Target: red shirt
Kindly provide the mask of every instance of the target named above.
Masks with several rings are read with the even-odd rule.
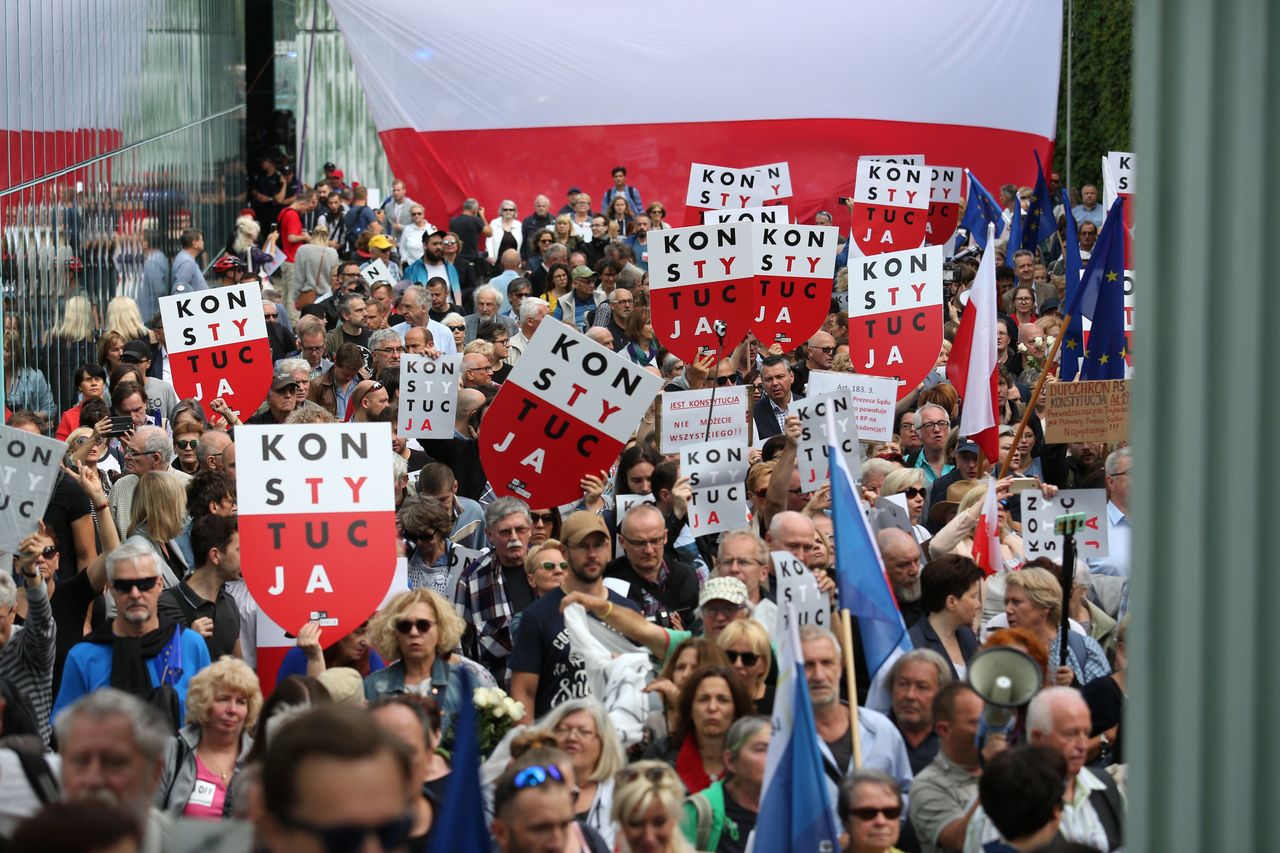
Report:
[[[287,207],[278,215],[278,223],[280,236],[278,245],[285,256],[287,262],[293,263],[298,249],[304,243],[300,242],[293,242],[289,239],[291,235],[305,235],[299,213],[291,207]]]

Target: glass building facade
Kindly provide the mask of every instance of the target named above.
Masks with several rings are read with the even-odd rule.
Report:
[[[9,407],[54,409],[54,417],[77,402],[73,373],[84,360],[98,361],[95,346],[113,298],[127,295],[137,301],[144,323],[156,313],[157,282],[178,250],[181,232],[194,227],[204,231],[207,252],[198,261],[206,265],[225,244],[245,196],[245,88],[243,0],[6,0],[0,37],[6,74],[0,88],[0,261],[6,353],[4,389]],[[41,398],[34,370],[47,381],[53,401]]]

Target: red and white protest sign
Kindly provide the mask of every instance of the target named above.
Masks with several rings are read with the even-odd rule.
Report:
[[[1099,559],[1109,555],[1108,535],[1107,498],[1105,489],[1060,490],[1053,499],[1045,499],[1039,489],[1029,489],[1021,492],[1024,557],[1028,561],[1044,555],[1061,563],[1061,537],[1055,536],[1055,521],[1060,515],[1080,513],[1085,515],[1084,529],[1076,536],[1076,558],[1082,560]]]
[[[542,323],[485,414],[479,436],[481,463],[495,492],[500,496],[515,495],[535,507],[561,505],[581,499],[580,479],[587,474],[597,475],[611,468],[662,384],[662,380],[562,323]]]
[[[735,209],[707,210],[702,221],[707,224],[726,222],[753,222],[773,224],[787,224],[790,220],[788,207],[784,205],[757,207]]]
[[[397,432],[403,436],[431,439],[448,439],[453,437],[455,408],[461,371],[461,355],[444,355],[434,358],[422,355],[404,354],[401,359]]]
[[[699,536],[739,529],[747,525],[749,504],[746,494],[745,479],[750,466],[749,453],[745,444],[730,441],[701,443],[695,446],[687,445],[680,449],[680,476],[688,478],[692,496],[689,501],[687,519],[690,532],[695,536]]]
[[[179,398],[194,398],[200,401],[208,419],[215,419],[208,402],[221,397],[242,420],[254,413],[265,399],[271,380],[273,365],[264,317],[260,286],[252,282],[191,293],[160,297],[159,304],[174,388]]]
[[[767,202],[790,197],[792,193],[789,165],[784,162],[738,169],[691,162],[686,202],[690,207],[712,209],[760,207]]]
[[[337,641],[360,625],[375,611],[393,581],[397,559],[395,514],[390,424],[325,424],[240,426],[236,431],[239,466],[237,486],[243,577],[258,607],[285,630],[295,634],[304,623],[315,620],[325,628],[323,643]]]
[[[687,363],[694,361],[704,349],[726,355],[741,341],[750,326],[753,315],[753,268],[750,223],[720,223],[650,232],[649,241],[650,305],[653,329],[660,342],[671,352]]]
[[[964,168],[955,166],[927,166],[930,173],[929,201],[925,240],[928,245],[945,245],[958,228],[960,217],[960,202],[963,198],[963,186]]]
[[[910,393],[935,366],[943,338],[943,249],[937,245],[863,258],[851,258],[849,266],[849,324],[850,356],[853,366],[859,373],[896,378],[899,382],[898,399]]]
[[[864,159],[858,162],[853,198],[852,240],[856,249],[865,256],[916,248],[923,245],[928,217],[930,173],[927,166],[887,163]]]
[[[834,226],[774,225],[755,223],[749,226],[755,287],[750,330],[765,347],[780,343],[784,351],[793,350],[817,332],[829,314],[839,231]]]
[[[811,370],[803,403],[818,395],[839,391],[849,399],[858,436],[861,440],[886,442],[892,440],[896,425],[896,405],[899,385],[895,379],[882,377],[830,371]],[[825,412],[818,412],[816,417],[825,419]]]
[[[864,160],[874,162],[895,163],[903,165],[919,165],[921,166],[925,164],[925,158],[923,154],[896,154],[892,155],[859,155],[859,162]]]

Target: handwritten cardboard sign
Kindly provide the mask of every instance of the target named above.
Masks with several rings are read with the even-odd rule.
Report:
[[[16,554],[23,539],[36,532],[51,498],[62,459],[67,448],[63,442],[0,424],[0,552]],[[58,543],[65,549],[72,543]]]
[[[895,427],[896,382],[881,377],[826,371],[811,371],[807,391],[810,396],[842,390],[848,394],[854,411],[858,438],[862,440],[887,442],[891,440]]]
[[[260,407],[270,386],[273,365],[263,309],[260,286],[254,282],[160,297],[159,304],[174,389],[180,398],[193,398],[199,400],[209,420],[216,418],[208,404],[215,398],[222,398],[239,417],[246,418]]]
[[[517,496],[536,507],[557,506],[581,499],[580,481],[583,476],[610,470],[660,387],[661,379],[562,323],[542,323],[483,418],[479,439],[481,463],[496,494]]]
[[[260,610],[286,630],[295,634],[305,622],[315,620],[326,628],[324,643],[334,642],[351,632],[373,613],[392,584],[397,564],[395,511],[390,423],[346,423],[242,426],[236,428],[239,468],[237,484],[243,577]]]
[[[728,441],[746,444],[751,444],[752,428],[750,389],[745,386],[734,386],[726,388],[706,389],[662,393],[656,411],[655,428],[658,434],[659,450],[663,453],[677,453],[685,444],[709,441]]]
[[[424,355],[404,354],[401,359],[397,432],[403,436],[432,439],[448,439],[453,437],[455,409],[461,372],[462,355],[444,355],[434,359]]]
[[[864,374],[891,377],[898,381],[897,399],[909,394],[935,366],[943,341],[943,249],[939,245],[850,259],[848,284],[850,357],[855,369]]]
[[[1049,383],[1045,385],[1046,399],[1045,440],[1049,443],[1094,442],[1112,442],[1128,439],[1131,380],[1125,379]]]

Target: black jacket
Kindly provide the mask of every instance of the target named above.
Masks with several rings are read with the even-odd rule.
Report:
[[[756,440],[760,441],[782,433],[774,413],[771,401],[767,396],[762,396],[753,407],[752,412],[754,423]]]
[[[623,594],[643,608],[645,591],[660,602],[665,610],[678,613],[686,626],[693,624],[699,596],[699,586],[696,573],[692,565],[666,557],[669,572],[666,588],[660,588],[643,579],[632,567],[627,557],[623,556],[612,561],[605,567],[605,577],[627,582],[630,586]]]

